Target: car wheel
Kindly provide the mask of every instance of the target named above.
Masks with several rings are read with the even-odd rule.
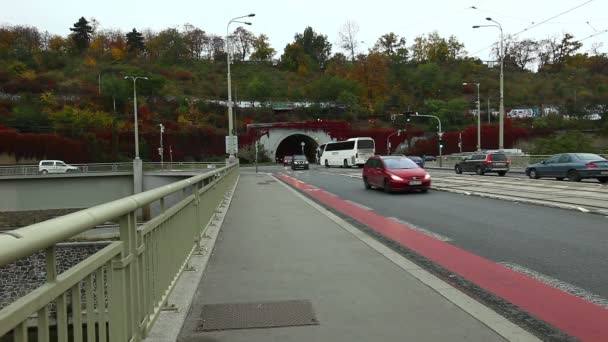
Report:
[[[349,168],[348,161],[345,159],[343,163],[344,168]]]
[[[325,167],[328,168],[329,168],[329,164],[327,159],[326,158],[324,165],[325,163]]]
[[[507,172],[505,171],[500,171],[499,170],[498,175],[502,177],[503,176],[505,176]]]
[[[364,177],[363,179],[364,185],[366,189],[371,189],[371,185],[368,183],[367,178]]]
[[[482,166],[477,166],[476,169],[476,174],[480,175],[484,175],[484,172],[482,168],[480,167]]]
[[[569,180],[573,182],[580,182],[581,179],[579,173],[575,170],[569,170],[567,174]]]
[[[49,173],[48,172],[47,170],[43,170],[42,169],[41,174],[45,175]]]
[[[419,192],[423,193],[427,193],[428,191],[428,189],[423,189]]]
[[[597,180],[601,183],[607,183],[608,181],[608,177],[598,177]]]
[[[541,177],[539,176],[537,171],[534,169],[530,169],[529,172],[529,178],[532,179],[537,179]]]
[[[564,177],[556,177],[556,180],[561,181],[565,180],[564,179]]]
[[[458,165],[456,165],[455,168],[455,173],[458,174],[462,174],[462,170],[460,166]]]
[[[389,193],[393,192],[392,191],[392,189],[390,183],[387,179],[385,179],[383,188],[384,192]]]

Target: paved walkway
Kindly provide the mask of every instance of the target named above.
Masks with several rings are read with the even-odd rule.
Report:
[[[243,173],[241,177],[209,263],[179,337],[178,341],[505,341],[500,335],[418,279],[409,271],[395,260],[400,257],[383,255],[363,241],[364,237],[350,232],[268,175]],[[310,300],[320,325],[273,328],[228,330],[204,332],[198,330],[203,304],[244,303],[285,300]]]

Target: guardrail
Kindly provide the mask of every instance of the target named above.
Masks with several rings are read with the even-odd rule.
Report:
[[[552,155],[508,155],[508,159],[511,160],[511,168],[525,168],[527,165],[540,162],[549,158]],[[448,168],[453,168],[456,163],[462,161],[463,156],[461,155],[456,156],[450,155],[448,156],[444,156],[443,163],[443,167]],[[608,159],[608,155],[599,155],[601,156]],[[427,165],[431,166],[435,165],[428,162],[427,161]]]
[[[28,334],[36,335],[39,342],[49,342],[51,322],[56,322],[57,341],[82,341],[85,332],[87,341],[139,341],[143,339],[157,318],[177,280],[193,253],[200,251],[200,240],[219,205],[225,200],[225,194],[235,183],[238,176],[238,164],[227,166],[155,189],[12,231],[0,235],[0,268],[44,249],[46,256],[46,283],[33,291],[0,310],[0,338],[12,337],[16,342],[28,341]],[[75,235],[108,221],[119,222],[120,240],[112,243],[61,274],[57,274],[55,245]],[[157,216],[137,227],[137,211],[150,205],[158,206],[160,212]],[[173,194],[183,195],[184,199],[167,209],[165,199]],[[28,319],[33,316],[37,317],[35,326],[29,328]]]
[[[176,162],[172,163],[148,162],[143,162],[143,171],[178,171],[216,168],[225,164],[224,163],[196,162]],[[80,164],[69,164],[78,168],[78,173],[97,173],[120,172],[133,172],[133,163],[129,162],[121,162],[119,163],[102,163]],[[39,171],[39,165],[12,165],[8,166],[0,166],[0,177],[5,176],[27,176],[42,175]]]

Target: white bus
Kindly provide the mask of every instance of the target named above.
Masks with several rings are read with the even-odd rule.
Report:
[[[352,138],[345,141],[327,143],[321,157],[321,163],[327,167],[334,166],[339,166],[350,167],[355,165],[362,167],[370,156],[375,155],[375,143],[373,139],[368,137],[358,137],[356,138]]]

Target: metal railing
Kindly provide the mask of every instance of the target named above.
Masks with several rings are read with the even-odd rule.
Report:
[[[549,158],[552,155],[508,155],[508,158],[511,162],[511,168],[526,168],[527,165],[540,162]],[[448,156],[444,156],[443,161],[443,168],[453,168],[456,163],[462,161],[463,157],[462,155],[455,156],[452,155]],[[431,163],[427,162],[426,164],[429,166],[435,166],[439,163]],[[608,159],[608,155],[599,155],[601,156]]]
[[[49,341],[51,324],[58,341],[82,341],[84,335],[87,341],[140,341],[145,337],[164,306],[170,293],[192,254],[200,252],[200,241],[219,206],[225,203],[227,191],[233,187],[238,176],[238,164],[227,166],[155,189],[12,231],[8,234],[0,234],[0,268],[44,249],[46,256],[46,283],[0,310],[0,339],[12,337],[15,342],[28,341],[28,335],[36,336],[39,342]],[[61,274],[57,274],[56,244],[107,221],[119,222],[120,240],[112,242],[106,247]],[[159,215],[137,227],[137,212],[147,206],[159,207]],[[170,195],[183,195],[182,200],[170,207],[165,207]],[[32,326],[27,322],[33,317],[37,318]]]
[[[221,167],[225,163],[205,162],[168,162],[164,163],[156,162],[144,162],[143,167],[144,171],[177,171],[196,170],[211,169]],[[78,167],[78,171],[71,171],[69,172],[87,173],[133,172],[133,163],[129,162],[121,162],[119,163],[102,163],[80,164],[70,164],[68,165]],[[11,165],[9,166],[0,166],[0,177],[5,176],[44,176],[39,170],[39,165]]]

